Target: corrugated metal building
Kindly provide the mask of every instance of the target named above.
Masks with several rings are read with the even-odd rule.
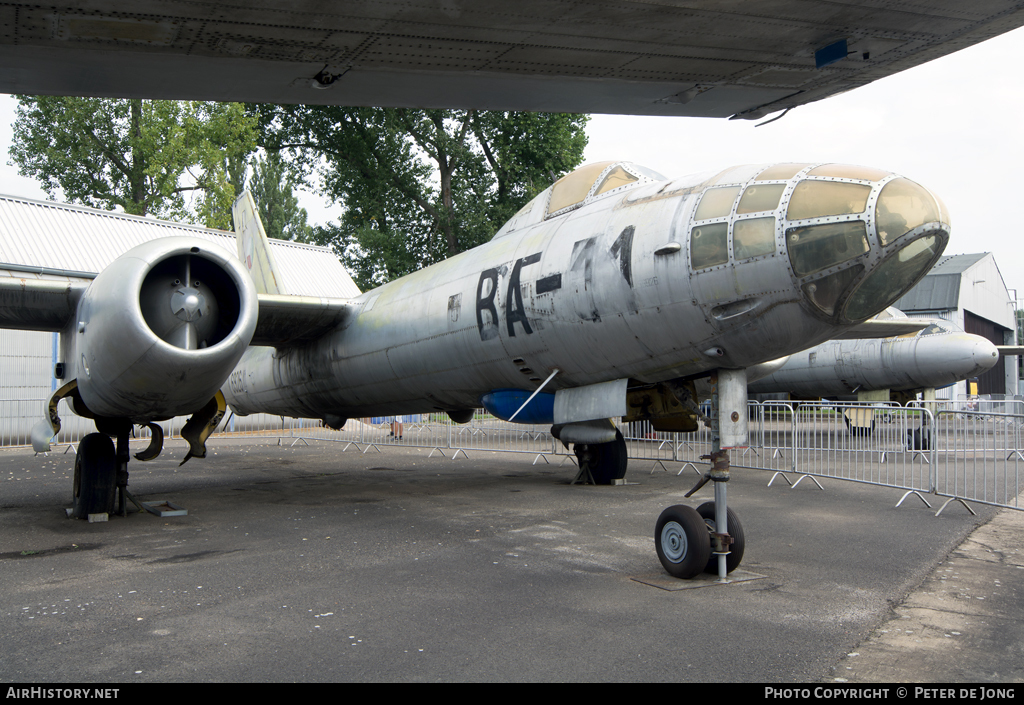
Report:
[[[0,196],[0,268],[20,277],[90,279],[124,252],[141,243],[166,236],[188,236],[202,239],[222,247],[233,254],[237,253],[234,233],[52,202]],[[57,352],[57,333],[0,330],[0,444],[27,443],[31,425],[42,418],[44,403],[55,386],[52,371]],[[359,294],[358,289],[333,252],[325,248],[271,239],[271,247],[285,291],[290,294],[348,298]]]
[[[936,317],[953,322],[969,333],[980,335],[999,345],[1016,345],[1016,302],[1010,295],[992,253],[978,253],[947,256],[941,259],[919,284],[893,305],[910,316],[919,318]],[[1018,369],[1014,357],[1001,359],[997,365],[979,379],[979,394],[1014,395],[1018,389]],[[961,382],[953,387],[939,392],[937,396],[944,398],[964,397],[967,392],[967,382]]]

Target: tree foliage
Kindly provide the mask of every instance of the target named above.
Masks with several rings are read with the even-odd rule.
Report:
[[[10,155],[22,175],[37,179],[52,199],[59,188],[65,200],[108,210],[122,208],[126,213],[205,223],[209,227],[230,228],[230,206],[244,179],[245,163],[255,147],[256,119],[239,104],[38,96],[19,96]]]
[[[284,161],[280,153],[275,151],[252,161],[252,174],[249,180],[248,187],[253,196],[261,220],[268,237],[303,242],[311,242],[313,229],[307,222],[307,211],[298,206],[298,199],[293,193],[295,177],[292,171]]]
[[[473,111],[352,108],[330,106],[252,106],[261,119],[261,142],[268,151],[288,152],[294,165],[308,176],[316,174],[326,194],[345,207],[340,221],[316,229],[316,239],[335,248],[361,287],[367,289],[486,242],[503,223],[554,180],[582,162],[587,117],[579,115]]]

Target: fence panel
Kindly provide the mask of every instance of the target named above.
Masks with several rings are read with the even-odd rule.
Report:
[[[1024,415],[978,410],[972,399],[954,404],[958,409],[941,408],[950,402],[926,403],[906,407],[859,404],[752,402],[748,406],[749,448],[731,453],[734,466],[861,482],[1022,510],[1020,472],[1024,459]],[[319,421],[258,414],[242,418],[229,413],[217,433],[223,437],[265,437],[292,444],[314,440],[341,442],[367,453],[390,446],[430,448],[449,458],[473,451],[519,452],[541,456],[571,456],[545,425],[522,425],[500,421],[479,410],[468,424],[454,424],[444,413],[349,420],[341,430],[326,429]],[[649,461],[653,470],[704,472],[712,446],[711,431],[702,421],[696,433],[657,433],[646,421],[620,425],[631,461]],[[46,399],[0,400],[0,446],[29,446],[30,420],[40,420]],[[96,428],[92,421],[73,415],[62,399],[59,410],[63,425],[54,445],[73,445]],[[184,417],[161,423],[167,438],[179,437]],[[1018,408],[1019,400],[992,400],[988,408]],[[137,427],[137,437],[148,437],[148,429]]]
[[[931,463],[928,450],[920,440],[922,429],[932,423],[929,410],[857,404],[828,404],[819,406],[801,405],[795,412],[795,435],[793,450],[796,456],[795,466],[798,472],[819,476],[920,491],[931,491]]]
[[[935,462],[935,494],[982,503],[1021,509],[1019,496],[1021,491],[1020,474],[1022,463],[1021,439],[1024,416],[1013,414],[983,413],[960,411],[940,411],[936,416],[936,423],[932,433]]]

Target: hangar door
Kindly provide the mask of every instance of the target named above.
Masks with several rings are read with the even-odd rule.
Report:
[[[1007,329],[997,324],[965,310],[965,322],[964,326],[965,332],[986,338],[996,345],[1004,345],[1004,333]],[[1001,358],[995,366],[979,377],[979,394],[1005,394],[1006,371],[1005,366],[1006,358]]]

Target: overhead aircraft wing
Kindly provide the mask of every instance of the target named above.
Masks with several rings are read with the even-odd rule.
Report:
[[[58,0],[52,3],[0,2],[0,92],[13,93],[433,108],[451,108],[755,118],[853,89],[1024,25],[1024,4],[1017,0],[965,3],[960,0],[931,0],[926,3],[858,3],[823,0],[737,0],[727,3],[624,0],[582,3],[566,0],[509,4],[503,0],[398,3],[390,0],[345,0],[305,3],[258,0],[228,5],[214,0],[147,2],[132,0]]]
[[[872,319],[853,327],[834,337],[835,340],[845,340],[893,337],[915,333],[928,327],[932,322],[905,318],[895,319],[878,320]]]

